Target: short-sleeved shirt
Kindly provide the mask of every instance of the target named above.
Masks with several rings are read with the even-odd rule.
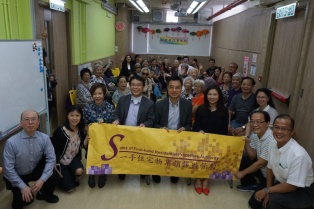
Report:
[[[270,142],[274,141],[274,139],[272,131],[269,127],[261,138],[258,137],[257,134],[252,134],[250,138],[251,138],[251,140],[250,147],[256,150],[257,158],[261,158],[267,161],[268,160],[268,156],[269,146]],[[261,168],[261,170],[263,174],[264,177],[266,177],[266,171],[267,169],[266,164],[265,166]]]
[[[236,121],[240,123],[245,124],[248,122],[248,117],[251,112],[255,101],[255,96],[253,92],[248,98],[244,99],[242,98],[242,94],[238,94],[234,96],[230,105],[229,108],[230,111],[235,111],[236,116],[235,119]]]
[[[269,147],[269,151],[268,168],[272,170],[276,180],[282,183],[287,183],[299,187],[309,187],[313,183],[314,179],[313,174],[312,161],[310,157],[304,148],[297,143],[292,137],[282,148],[278,148],[276,141],[271,142]]]

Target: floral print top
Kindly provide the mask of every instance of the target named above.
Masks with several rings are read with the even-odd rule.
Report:
[[[101,106],[97,106],[94,101],[91,102],[86,105],[85,106],[83,112],[84,113],[83,116],[85,124],[88,125],[91,123],[99,122],[102,123],[111,123],[113,120],[114,106],[104,100],[104,101]]]

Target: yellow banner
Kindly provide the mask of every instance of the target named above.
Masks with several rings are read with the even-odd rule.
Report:
[[[87,174],[134,174],[153,175],[187,177],[199,178],[224,179],[229,180],[233,179],[234,173],[238,171],[243,153],[244,143],[241,137],[235,137],[210,134],[204,134],[193,132],[186,132],[168,131],[161,129],[145,128],[106,124],[98,124],[94,123],[89,127],[90,143],[89,141],[87,164]]]

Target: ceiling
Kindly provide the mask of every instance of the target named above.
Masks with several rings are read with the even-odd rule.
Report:
[[[194,0],[143,0],[143,1],[147,6],[150,10],[153,9],[167,9],[171,10],[171,6],[176,5],[174,4],[179,4],[182,9],[187,10],[193,1]],[[203,8],[213,8],[213,7],[217,8],[217,7],[221,9],[227,5],[235,1],[236,0],[207,0],[207,2]],[[130,4],[129,0],[116,0],[116,3],[125,3],[130,6],[130,7],[135,9],[131,3]]]

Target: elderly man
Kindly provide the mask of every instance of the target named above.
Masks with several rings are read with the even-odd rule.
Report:
[[[5,145],[3,153],[4,178],[7,189],[12,191],[13,195],[12,209],[19,209],[32,203],[34,199],[34,195],[37,191],[36,199],[40,200],[44,200],[50,203],[55,203],[59,201],[59,198],[55,195],[53,193],[59,177],[57,173],[54,169],[56,159],[54,149],[49,137],[46,134],[36,131],[39,125],[39,117],[38,113],[32,110],[27,110],[21,114],[21,119],[20,123],[23,129],[23,130],[8,139]],[[35,181],[30,187],[28,183],[32,181]]]
[[[248,121],[248,118],[253,109],[254,104],[255,100],[255,96],[253,92],[252,91],[254,87],[255,83],[254,79],[250,77],[244,77],[241,82],[241,89],[242,93],[234,96],[229,107],[229,132],[233,134],[234,135],[239,135],[244,134],[245,130],[245,125]],[[232,115],[235,115],[235,117],[232,121]]]
[[[313,174],[312,161],[306,150],[295,141],[292,137],[294,130],[294,119],[290,116],[286,114],[282,114],[277,116],[274,121],[273,128],[273,134],[275,141],[271,142],[269,148],[269,153],[267,169],[267,186],[254,194],[255,198],[250,200],[249,204],[253,209],[266,208],[274,209],[299,208],[313,208],[314,198],[314,179]]]
[[[270,118],[269,114],[264,111],[254,111],[250,116],[250,123],[253,134],[249,137],[244,137],[245,143],[245,149],[248,156],[243,156],[241,161],[240,170],[235,175],[235,177],[241,180],[241,185],[237,186],[238,191],[248,191],[253,192],[258,189],[264,188],[266,185],[266,175],[269,143],[274,141],[272,130],[269,128]],[[257,186],[255,177],[259,178],[259,182]]]

